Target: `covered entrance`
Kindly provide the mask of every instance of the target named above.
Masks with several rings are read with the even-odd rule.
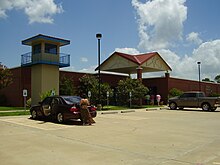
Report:
[[[149,72],[153,72],[164,71],[168,72],[173,70],[170,67],[164,60],[157,52],[142,54],[136,55],[132,55],[118,52],[114,52],[113,54],[100,65],[100,71],[117,72],[115,73],[133,74],[137,73],[137,79],[142,80],[142,73]],[[99,68],[96,68],[97,71]]]

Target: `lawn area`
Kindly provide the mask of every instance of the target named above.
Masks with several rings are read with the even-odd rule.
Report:
[[[19,111],[20,110],[24,110],[24,107],[8,107],[0,106],[0,111],[8,111],[15,110]]]
[[[0,112],[0,116],[15,116],[26,115],[30,115],[30,114],[29,110],[25,110],[27,111],[22,111],[8,112]]]
[[[24,110],[24,107],[8,107],[0,106],[0,116],[13,116],[26,115],[30,115],[29,109],[27,107],[25,112]]]

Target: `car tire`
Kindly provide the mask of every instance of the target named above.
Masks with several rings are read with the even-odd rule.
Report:
[[[202,110],[205,111],[209,111],[210,109],[210,105],[207,103],[203,103],[202,106]]]
[[[64,122],[64,118],[63,114],[64,113],[58,112],[56,116],[57,122],[59,123],[63,123]]]
[[[37,111],[36,110],[32,110],[31,113],[31,118],[35,120],[36,119],[38,118]]]
[[[177,108],[177,104],[173,102],[172,101],[169,105],[169,106],[171,110],[176,110]]]

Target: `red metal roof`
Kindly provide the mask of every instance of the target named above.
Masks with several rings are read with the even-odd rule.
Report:
[[[123,53],[117,52],[115,52],[116,54],[131,61],[136,63],[140,65],[147,61],[148,60],[152,57],[156,55],[158,55],[158,53],[156,52],[149,53],[136,55],[131,55]]]

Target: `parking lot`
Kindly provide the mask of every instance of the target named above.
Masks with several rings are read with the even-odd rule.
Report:
[[[85,165],[149,165],[215,165],[220,165],[220,108],[215,112],[204,112],[198,109],[180,110],[153,110],[147,111],[144,109],[128,113],[106,114],[99,113],[95,120],[97,123],[91,126],[82,126],[79,121],[72,121],[65,124],[58,124],[46,121],[37,121],[29,119],[29,116],[5,117],[0,117],[0,159],[1,165],[37,165],[41,164],[48,165],[59,165],[57,164],[70,165],[76,164]]]

